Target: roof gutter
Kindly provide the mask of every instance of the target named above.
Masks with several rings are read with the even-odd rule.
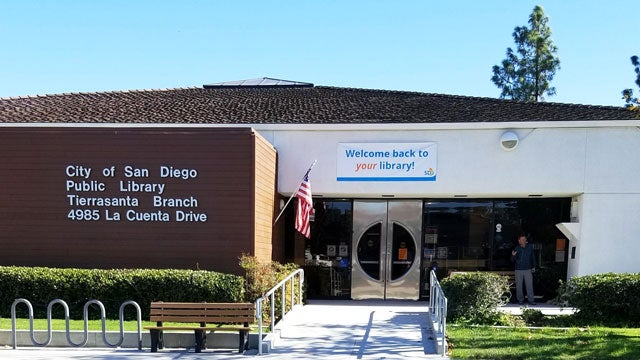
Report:
[[[169,124],[149,123],[14,123],[0,123],[0,127],[21,127],[82,128],[209,128],[250,127],[257,130],[280,131],[358,131],[367,130],[371,131],[410,130],[475,130],[508,129],[518,128],[523,129],[558,128],[595,128],[628,127],[640,127],[640,120],[594,120],[590,121],[537,121],[523,122],[519,121],[507,122],[490,122],[418,123],[395,123],[317,124],[312,123],[300,124],[266,124],[262,123],[244,124],[240,123],[212,124],[185,124],[173,123]]]

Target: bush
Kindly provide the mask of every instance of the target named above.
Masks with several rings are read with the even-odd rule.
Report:
[[[10,317],[11,304],[18,298],[24,298],[33,304],[35,318],[45,318],[47,306],[52,299],[63,299],[69,306],[71,319],[82,319],[84,303],[92,299],[100,300],[105,306],[107,318],[118,319],[120,305],[124,302],[130,300],[136,301],[141,308],[143,319],[148,318],[150,303],[154,301],[209,302],[239,302],[243,301],[244,281],[242,277],[209,271],[136,269],[132,270],[118,269],[109,270],[95,269],[71,269],[32,267],[0,267],[0,317]],[[53,318],[64,318],[63,306],[53,305],[52,310]],[[19,317],[27,317],[26,305],[18,305],[15,309]],[[100,314],[97,307],[90,307],[89,314],[91,318],[99,318]],[[136,315],[132,307],[128,306],[124,309],[129,319]]]
[[[240,265],[245,271],[246,286],[245,293],[245,301],[254,302],[293,272],[298,269],[297,265],[292,263],[283,265],[275,261],[261,262],[254,256],[243,254],[240,259]],[[274,307],[275,309],[276,321],[281,318],[281,311],[278,310],[282,307],[281,293],[279,290],[274,298],[275,302]],[[291,286],[289,281],[285,286],[285,309],[291,309],[293,305],[290,300]],[[269,298],[263,304],[263,317],[267,322],[270,321],[271,304]],[[300,295],[298,285],[294,286],[296,299]]]
[[[576,316],[581,322],[593,325],[622,325],[635,327],[640,326],[640,289],[640,274],[623,273],[623,274],[606,273],[572,278],[562,286],[558,299],[560,303],[565,302],[579,310]]]
[[[527,308],[522,310],[522,318],[525,323],[530,326],[540,326],[544,325],[545,321],[545,316],[540,310],[532,309]]]
[[[441,283],[444,293],[448,300],[447,320],[451,322],[456,322],[493,325],[502,323],[503,318],[496,308],[503,305],[508,301],[509,285],[507,277],[491,273],[475,272],[469,273],[456,273],[447,278],[443,279]]]
[[[253,302],[264,295],[268,291],[293,272],[299,268],[296,264],[281,264],[275,261],[261,262],[254,256],[243,254],[240,259],[240,267],[244,269],[245,273],[246,286],[245,293],[245,300],[249,302]]]

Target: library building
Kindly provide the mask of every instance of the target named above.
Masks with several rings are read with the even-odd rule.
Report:
[[[425,299],[429,291],[429,271],[435,269],[439,277],[458,271],[513,272],[510,256],[522,234],[534,248],[538,271],[535,276],[536,295],[553,296],[560,280],[597,273],[639,271],[636,255],[640,250],[640,180],[640,119],[623,107],[551,103],[526,103],[509,100],[413,92],[319,86],[303,82],[260,78],[176,89],[57,94],[0,99],[0,265],[97,268],[165,268],[198,269],[242,274],[238,259],[245,253],[264,261],[293,262],[305,269],[307,297],[330,299]],[[308,228],[297,231],[298,190],[304,182],[310,208]]]

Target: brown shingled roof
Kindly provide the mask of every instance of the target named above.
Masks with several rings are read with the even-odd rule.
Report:
[[[165,123],[188,124],[192,123],[265,124],[295,124],[319,123],[326,124],[353,123],[432,123],[465,122],[550,121],[607,120],[624,120],[633,118],[631,112],[621,107],[596,106],[550,103],[522,103],[509,100],[410,92],[329,87],[270,87],[266,88],[196,88],[115,92],[81,93],[0,99],[0,123]]]

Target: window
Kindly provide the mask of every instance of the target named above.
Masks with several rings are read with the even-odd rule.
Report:
[[[517,244],[517,235],[522,234],[526,235],[537,251],[538,261],[541,266],[552,266],[558,262],[556,258],[556,239],[564,237],[554,225],[569,220],[570,198],[545,198],[543,199],[511,199],[489,200],[473,199],[460,201],[438,200],[429,200],[424,202],[423,223],[425,231],[425,239],[423,245],[424,259],[437,261],[440,268],[444,267],[453,270],[512,270],[513,266],[510,260],[510,252]]]
[[[312,298],[333,297],[350,297],[351,240],[352,232],[352,200],[332,199],[320,199],[314,198],[314,208],[313,221],[311,227],[311,239],[305,239],[305,272],[309,283],[308,296]]]

